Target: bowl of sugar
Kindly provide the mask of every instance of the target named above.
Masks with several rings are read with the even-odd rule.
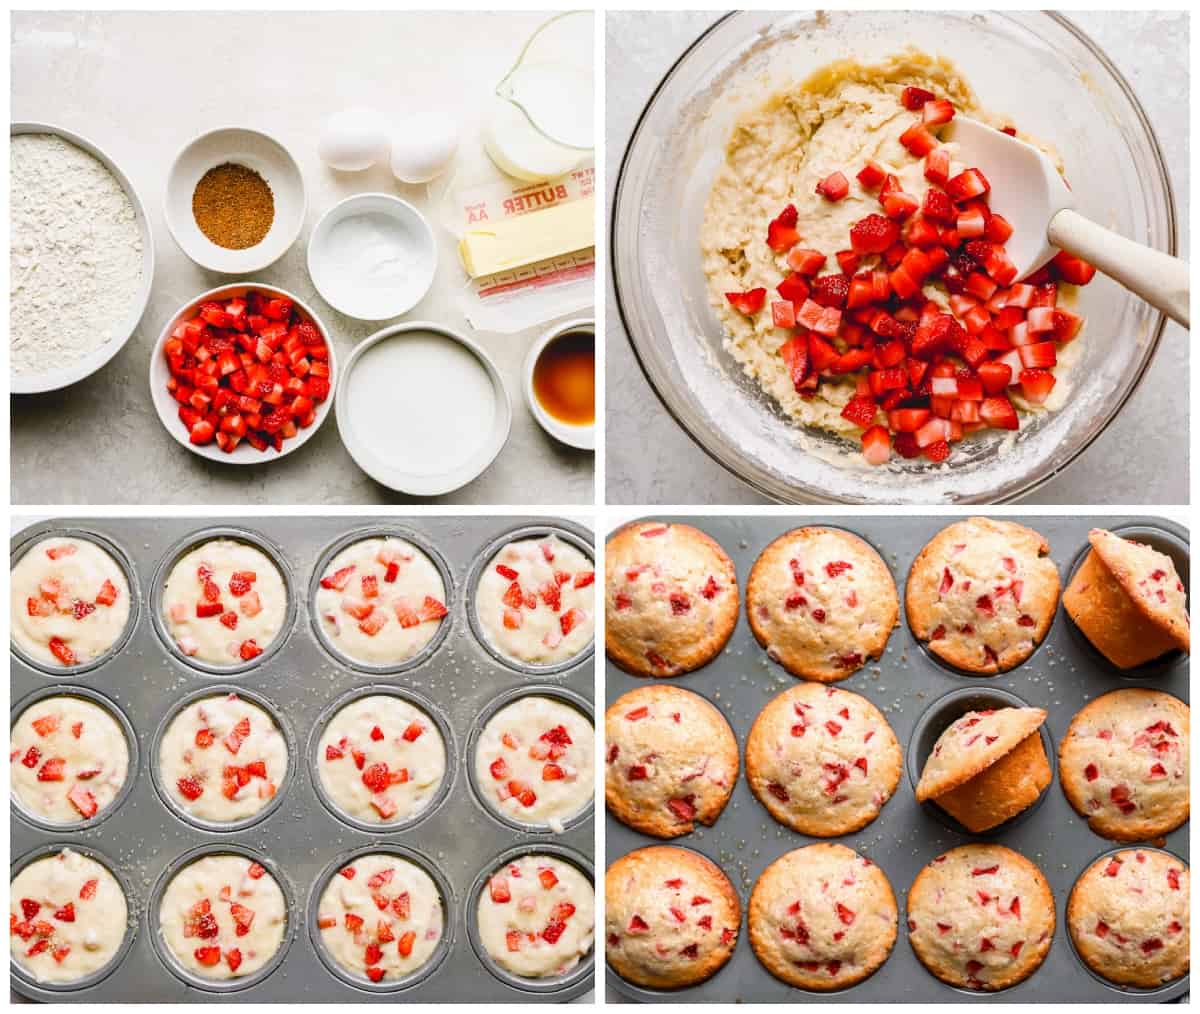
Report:
[[[330,208],[321,218],[309,239],[307,260],[310,276],[323,299],[339,312],[360,320],[386,320],[406,313],[424,298],[432,285],[437,265],[437,244],[432,230],[424,216],[410,203],[385,193],[362,193],[347,198]]]

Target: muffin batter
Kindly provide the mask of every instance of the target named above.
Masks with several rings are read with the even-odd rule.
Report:
[[[15,961],[39,983],[68,983],[83,979],[102,969],[118,954],[127,930],[127,902],[122,889],[110,872],[97,861],[65,848],[60,854],[33,861],[10,884],[10,951]]]
[[[10,742],[10,777],[13,794],[22,808],[46,821],[65,824],[89,819],[111,804],[125,783],[130,758],[124,731],[107,711],[84,698],[69,696],[44,698],[27,708],[12,727]]]
[[[484,948],[495,963],[515,975],[526,978],[542,978],[567,974],[592,950],[594,927],[594,888],[573,864],[545,855],[530,855],[519,859],[493,874],[480,896],[477,912],[479,935]]]
[[[340,966],[373,982],[407,976],[424,966],[431,958],[443,933],[443,902],[433,878],[413,863],[394,855],[374,854],[358,857],[333,877],[322,895],[317,918],[323,945]]]
[[[490,644],[503,656],[520,664],[552,665],[574,657],[590,643],[594,629],[594,564],[576,547],[552,535],[544,538],[518,540],[503,547],[486,565],[477,586],[475,608],[479,622]]]
[[[270,961],[282,943],[287,924],[286,902],[279,885],[263,867],[241,855],[222,854],[205,856],[189,864],[173,877],[162,897],[159,916],[162,938],[178,962],[189,972],[205,979],[224,980],[252,975]]]
[[[504,707],[488,721],[477,742],[474,760],[478,785],[487,803],[505,816],[523,823],[547,825],[556,832],[562,832],[565,822],[584,809],[593,797],[594,727],[578,710],[557,700],[539,696],[525,696]]]
[[[330,562],[319,584],[315,604],[325,634],[336,648],[355,661],[374,666],[402,663],[417,654],[433,638],[445,613],[446,591],[439,571],[427,555],[405,540],[391,537],[364,539],[345,548]]]
[[[321,736],[316,761],[322,784],[333,803],[350,817],[369,823],[398,823],[412,819],[426,809],[437,794],[445,773],[445,746],[438,727],[426,713],[402,698],[384,694],[355,699],[335,714]]]
[[[32,659],[54,666],[70,666],[88,662],[105,654],[124,632],[130,614],[130,593],[123,569],[109,553],[90,540],[74,538],[50,538],[39,541],[23,555],[11,572],[11,636],[14,644]]]
[[[232,665],[251,660],[266,650],[280,632],[286,616],[287,594],[283,580],[273,562],[260,550],[248,543],[222,538],[209,541],[188,552],[173,567],[163,587],[162,608],[167,630],[184,654],[213,665]]]
[[[288,769],[287,742],[270,715],[254,704],[231,694],[201,699],[190,704],[173,719],[163,737],[158,758],[162,783],[176,804],[198,819],[220,823],[240,822],[263,809],[275,795]]]

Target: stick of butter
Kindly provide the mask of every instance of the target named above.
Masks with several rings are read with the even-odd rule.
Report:
[[[595,203],[594,195],[494,223],[484,223],[467,230],[459,244],[460,257],[469,275],[474,278],[520,267],[593,246]]]

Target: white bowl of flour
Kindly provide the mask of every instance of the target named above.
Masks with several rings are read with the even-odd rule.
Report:
[[[35,122],[17,122],[10,125],[10,382],[12,394],[32,394],[60,389],[88,377],[109,362],[124,346],[138,326],[149,300],[154,271],[154,240],[140,199],[128,178],[107,154],[83,137],[61,127]]]

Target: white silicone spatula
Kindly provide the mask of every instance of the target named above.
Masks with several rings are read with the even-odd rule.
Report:
[[[1136,243],[1100,226],[1074,210],[1074,197],[1048,156],[1029,144],[970,118],[955,116],[943,138],[956,142],[960,149],[957,159],[970,167],[979,167],[991,185],[988,205],[1010,222],[1014,230],[1005,247],[1021,279],[1047,262],[1061,249],[1080,257],[1182,325],[1189,328],[1189,267],[1184,261]]]

